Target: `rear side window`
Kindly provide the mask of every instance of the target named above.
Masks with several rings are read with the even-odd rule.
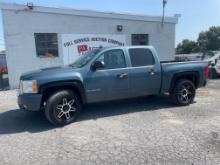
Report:
[[[153,65],[155,64],[155,60],[153,55],[151,51],[149,49],[143,48],[131,48],[133,49],[129,49],[129,53],[131,61],[132,67],[136,67],[143,66]]]

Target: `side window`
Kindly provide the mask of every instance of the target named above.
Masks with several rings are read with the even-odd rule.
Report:
[[[108,69],[125,68],[126,66],[126,65],[124,53],[122,50],[118,49],[114,50],[112,50],[104,52],[97,60],[98,61],[99,61],[103,62],[105,66],[104,69]]]
[[[131,61],[132,67],[146,66],[153,65],[155,64],[155,60],[153,55],[151,51],[149,49],[143,48],[132,48],[134,49],[129,49],[129,54]]]

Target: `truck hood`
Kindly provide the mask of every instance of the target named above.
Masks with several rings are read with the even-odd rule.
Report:
[[[58,67],[45,68],[34,71],[28,72],[21,75],[20,79],[23,80],[37,80],[55,78],[55,77],[58,78],[66,77],[68,74],[68,76],[73,74],[79,72],[80,68],[75,68],[67,66],[62,67],[60,66],[56,66]]]

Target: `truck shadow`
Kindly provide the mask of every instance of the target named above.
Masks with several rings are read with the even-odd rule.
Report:
[[[164,96],[150,96],[132,99],[129,99],[117,101],[99,103],[91,104],[85,106],[77,121],[75,122],[78,122],[86,120],[95,120],[95,119],[108,117],[126,114],[138,112],[147,111],[153,111],[162,109],[175,107],[175,105],[173,104],[168,96],[162,95]]]
[[[46,131],[55,128],[50,124],[48,122],[41,112],[27,112],[17,109],[15,110],[11,110],[6,112],[0,113],[0,135],[3,134],[13,134],[27,132],[34,133]]]
[[[144,111],[152,111],[161,109],[174,107],[170,100],[167,96],[149,96],[151,97],[137,98],[133,99],[116,101],[112,102],[92,104],[85,106],[77,121],[78,122],[88,120],[96,120],[94,119],[120,115],[132,113]],[[50,124],[43,115],[43,112],[27,112],[19,110],[10,110],[0,114],[0,134],[13,134],[25,132],[36,133],[54,129],[56,128]]]

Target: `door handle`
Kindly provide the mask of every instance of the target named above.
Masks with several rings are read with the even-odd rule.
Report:
[[[121,79],[126,78],[128,77],[128,73],[123,73],[116,76]]]
[[[153,76],[157,73],[153,68],[150,72],[149,70],[149,74],[152,76]]]

